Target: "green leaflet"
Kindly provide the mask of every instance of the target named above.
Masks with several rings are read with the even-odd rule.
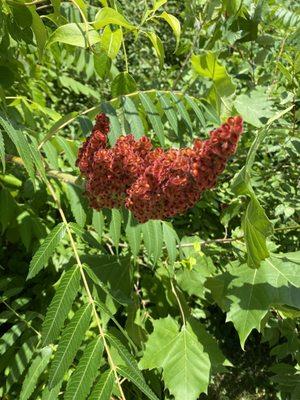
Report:
[[[152,31],[146,33],[151,42],[155,51],[155,53],[159,60],[160,68],[162,68],[163,67],[165,54],[164,47],[162,42],[160,38]]]
[[[144,369],[163,368],[163,378],[166,386],[174,396],[176,400],[196,400],[200,393],[205,393],[209,382],[210,366],[210,362],[208,354],[204,352],[203,346],[198,340],[189,323],[180,330],[177,322],[169,316],[165,318],[153,321],[154,330],[150,335],[146,344],[146,349],[139,365]]]
[[[173,15],[168,13],[164,11],[160,16],[160,18],[163,18],[170,26],[176,38],[176,46],[175,51],[177,50],[179,43],[181,31],[181,28],[179,20]]]
[[[99,211],[93,210],[92,223],[92,225],[96,231],[98,235],[99,241],[101,241],[104,225],[104,219],[102,211]]]
[[[30,178],[34,185],[35,181],[35,175],[31,153],[28,141],[27,142],[26,134],[20,130],[15,129],[8,120],[5,119],[0,116],[0,123],[9,136],[11,140],[15,145],[20,156],[22,160]]]
[[[20,396],[20,400],[25,400],[29,399],[35,388],[39,377],[42,374],[48,363],[52,354],[52,351],[50,347],[46,347],[42,349],[40,354],[36,357],[32,363],[24,380]]]
[[[122,217],[121,212],[117,209],[112,209],[112,216],[109,228],[109,234],[113,241],[114,246],[118,249],[120,237],[121,235],[121,225]]]
[[[92,386],[97,374],[100,367],[100,363],[103,350],[103,339],[99,336],[88,344],[85,349],[83,355],[80,360],[79,363],[68,382],[64,398],[66,400],[82,400],[86,399]]]
[[[274,114],[272,110],[272,103],[269,99],[267,93],[265,93],[264,89],[260,88],[253,91],[248,94],[242,94],[237,97],[234,103],[234,105],[238,112],[243,118],[247,122],[256,127],[262,127],[265,123],[264,119],[266,120]]]
[[[140,250],[142,229],[140,224],[134,223],[132,214],[130,212],[128,219],[127,225],[125,230],[127,239],[129,243],[130,248],[134,257],[138,257],[137,256]]]
[[[249,202],[242,222],[242,226],[244,231],[246,247],[247,247],[248,261],[248,265],[254,267],[259,267],[261,259],[262,261],[269,256],[269,253],[266,242],[266,237],[273,233],[273,228],[272,224],[267,217],[263,209],[257,201],[256,197],[252,197]]]
[[[107,370],[101,375],[99,380],[98,381],[95,385],[93,390],[90,396],[89,395],[89,400],[110,400],[114,384],[115,377],[113,371],[111,370]]]
[[[162,108],[170,124],[170,125],[178,137],[178,122],[177,115],[172,104],[171,103],[167,94],[162,93],[158,93],[158,98]]]
[[[143,124],[139,116],[139,113],[135,105],[133,100],[128,96],[124,96],[124,113],[125,117],[129,123],[131,131],[131,132],[137,140],[138,139],[142,137],[145,134]]]
[[[227,313],[227,321],[232,321],[239,335],[242,348],[244,348],[245,341],[253,329],[260,331],[260,325],[262,320],[269,310],[271,306],[280,305],[286,305],[300,309],[300,294],[299,290],[300,282],[300,252],[292,253],[290,260],[285,254],[274,255],[261,262],[260,268],[256,269],[249,268],[246,263],[241,265],[236,262],[232,268],[228,267],[227,271],[212,278],[209,278],[206,285],[211,291],[214,298]]]
[[[160,116],[149,95],[145,93],[139,93],[139,97],[147,116],[160,142],[161,146],[164,146],[164,129]]]
[[[47,263],[54,252],[56,248],[61,242],[61,241],[65,235],[66,231],[66,227],[64,223],[59,223],[49,234],[45,239],[39,248],[36,252],[31,261],[29,267],[29,272],[26,280],[33,278]]]
[[[77,311],[72,319],[63,332],[60,340],[58,344],[58,348],[51,365],[49,373],[49,387],[52,388],[61,380],[71,364],[80,346],[86,332],[89,326],[92,308],[91,303],[83,306]]]
[[[70,204],[71,210],[76,222],[80,227],[84,227],[85,225],[87,216],[84,208],[82,198],[83,200],[83,195],[82,190],[70,184],[64,184],[63,186],[69,202]]]
[[[199,121],[203,128],[206,128],[206,124],[205,119],[203,113],[199,107],[194,99],[187,95],[184,97],[187,102],[192,108],[198,118]]]
[[[42,400],[57,400],[61,388],[62,382],[62,381],[55,386],[51,389],[50,389],[47,387],[46,387],[43,389]]]
[[[114,145],[118,137],[122,134],[122,130],[115,110],[109,103],[104,102],[102,103],[101,104],[101,108],[104,113],[106,113],[109,118],[110,122],[110,132],[108,136],[110,144],[112,147]]]
[[[165,222],[167,221],[162,221],[163,233],[163,238],[167,248],[169,260],[169,262],[171,265],[175,262],[177,255],[178,251],[177,250],[177,245],[179,242],[179,238],[171,223]]]
[[[192,135],[193,127],[192,122],[183,102],[181,98],[173,93],[170,94],[171,98],[176,106],[177,109],[182,119],[185,123],[188,129],[190,135]]]
[[[163,234],[162,229],[161,222],[156,220],[151,220],[146,223],[142,225],[143,238],[145,246],[148,252],[148,256],[153,258],[154,265],[156,264],[160,256],[162,251],[163,241]]]
[[[79,268],[75,266],[65,273],[61,279],[59,286],[48,308],[45,319],[43,323],[42,330],[42,335],[43,345],[48,344],[56,340],[58,336],[66,318],[70,310],[72,304],[75,298],[79,288],[80,274]]]

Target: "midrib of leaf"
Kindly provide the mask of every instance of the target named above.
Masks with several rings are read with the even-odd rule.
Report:
[[[48,250],[53,246],[52,252],[55,250],[56,244],[57,246],[64,235],[65,229],[66,229],[64,224],[60,222],[45,239],[44,241],[39,248],[36,253],[37,255],[40,251],[40,253],[36,260],[34,256],[30,264],[29,269],[29,273],[27,279],[29,279],[35,276],[40,270],[48,260],[51,256],[50,254],[44,262],[43,263],[43,259]],[[46,246],[43,245],[46,244]],[[52,245],[55,244],[54,246]]]
[[[77,333],[77,329],[80,325],[82,321],[85,317],[87,312],[90,310],[91,306],[91,304],[88,304],[85,309],[82,313],[80,317],[76,323],[76,325],[73,330],[71,334],[70,338],[68,338],[68,342],[67,345],[62,354],[59,362],[57,366],[56,365],[55,373],[54,373],[50,382],[50,387],[56,386],[52,383],[57,379],[55,379],[58,372],[60,372],[59,370],[61,366],[65,356],[65,354],[67,354],[70,347],[73,343],[72,344],[72,340]]]
[[[76,400],[77,400],[77,397],[76,397],[80,387],[85,377],[91,361],[95,353],[98,349],[97,348],[98,344],[102,341],[102,338],[99,337],[95,343],[92,353],[90,355],[89,359],[88,359],[83,372],[82,373],[81,377],[78,383],[76,391],[73,394],[73,399]],[[103,347],[102,348],[103,350]],[[83,355],[84,357],[84,354]]]
[[[62,302],[63,302],[65,295],[68,291],[71,284],[73,284],[73,277],[79,272],[78,268],[80,267],[76,266],[73,271],[71,276],[68,281],[67,285],[66,285],[62,295],[61,296],[53,318],[52,317],[52,321],[50,325],[47,329],[48,332],[44,340],[43,339],[43,343],[47,343],[48,339],[49,336],[52,331],[54,325],[56,321],[56,318],[58,314],[61,310],[60,310]]]

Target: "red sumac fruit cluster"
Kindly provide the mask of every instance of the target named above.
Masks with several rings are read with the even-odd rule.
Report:
[[[216,183],[217,176],[223,171],[230,156],[235,153],[238,141],[243,129],[243,122],[240,116],[228,118],[226,122],[210,133],[210,138],[204,141],[196,139],[192,148],[172,149],[153,148],[150,139],[144,136],[136,141],[133,135],[120,136],[113,147],[108,147],[109,120],[105,114],[99,114],[96,118],[96,122],[91,134],[79,151],[77,162],[79,169],[86,179],[86,192],[91,206],[96,209],[127,207],[139,222],[145,222],[150,219],[165,219],[184,212],[195,204],[199,199],[203,191],[213,187]]]

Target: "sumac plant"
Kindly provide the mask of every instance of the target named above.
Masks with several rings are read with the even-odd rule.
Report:
[[[159,0],[135,1],[95,0],[2,0],[0,4],[0,352],[0,398],[4,400],[153,400],[300,399],[300,346],[299,327],[300,305],[299,200],[299,136],[300,16],[297,1]]]

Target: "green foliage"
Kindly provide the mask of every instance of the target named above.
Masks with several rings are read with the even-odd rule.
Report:
[[[4,0],[0,6],[0,284],[0,397],[4,399],[43,400],[79,399],[103,400],[262,399],[298,400],[300,395],[299,376],[300,259],[297,251],[299,226],[299,106],[299,13],[296,0],[289,0],[283,5],[276,1],[193,1],[163,0],[122,2],[108,0],[31,2]],[[112,146],[121,135],[132,133],[137,139],[149,135],[155,147],[173,148],[190,147],[196,138],[206,139],[210,131],[232,115],[241,115],[246,122],[237,152],[229,162],[215,189],[205,192],[194,208],[167,221],[150,221],[140,225],[126,209],[91,210],[84,195],[84,185],[76,165],[78,149],[91,131],[95,115],[104,111],[110,118],[109,142]]]

